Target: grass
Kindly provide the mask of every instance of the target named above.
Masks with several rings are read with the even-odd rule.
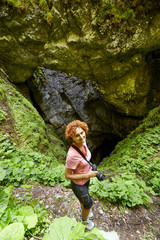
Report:
[[[136,174],[137,178],[141,178],[145,181],[147,185],[151,186],[154,191],[159,195],[160,177],[160,170],[159,172],[160,166],[160,106],[149,112],[147,117],[132,133],[128,135],[126,139],[118,143],[115,149],[112,153],[110,157],[104,159],[101,165],[101,169],[105,169],[108,173],[108,176],[114,176],[117,174],[129,173]]]

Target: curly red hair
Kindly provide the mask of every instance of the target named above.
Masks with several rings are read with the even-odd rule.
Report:
[[[67,140],[68,139],[70,141],[72,141],[72,137],[74,136],[75,132],[78,127],[82,128],[85,132],[86,133],[87,133],[89,129],[87,124],[86,123],[79,120],[75,120],[73,121],[66,126],[65,135]]]

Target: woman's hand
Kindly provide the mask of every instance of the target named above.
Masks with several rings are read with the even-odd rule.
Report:
[[[86,173],[87,177],[88,178],[96,177],[97,173],[99,172],[97,171],[92,171],[91,168],[87,174]]]

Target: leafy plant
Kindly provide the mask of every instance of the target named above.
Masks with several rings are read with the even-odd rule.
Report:
[[[51,162],[50,163],[49,158],[47,162],[43,160],[43,155],[39,153],[35,152],[31,152],[27,150],[22,149],[18,149],[15,145],[11,144],[9,140],[4,140],[6,139],[2,138],[3,139],[1,143],[0,142],[1,150],[0,155],[3,155],[1,156],[0,165],[0,180],[3,185],[12,183],[16,186],[26,181],[34,181],[41,182],[44,184],[49,184],[53,186],[58,183],[64,183],[65,187],[69,185],[69,182],[65,180],[64,171],[64,165],[59,163],[58,167],[55,161]]]
[[[80,223],[76,223],[78,222],[74,219],[69,218],[66,216],[58,219],[55,219],[53,223],[50,225],[50,229],[49,232],[44,235],[43,240],[53,240],[51,239],[57,240],[61,239],[70,240],[89,240],[93,239],[98,240],[103,240],[107,239],[103,237],[99,230],[100,229],[95,228],[89,232],[85,233],[84,230],[85,230],[85,226]]]
[[[150,196],[145,193],[145,192],[149,192],[150,193],[155,194],[152,188],[146,186],[145,182],[141,179],[138,179],[135,174],[123,174],[120,176],[112,177],[112,181],[106,180],[100,183],[97,179],[93,179],[91,185],[90,189],[91,193],[95,195],[99,198],[103,200],[108,200],[112,203],[121,203],[123,207],[127,206],[129,207],[133,207],[140,204],[145,204],[146,206],[149,202],[151,203],[153,202]]]
[[[5,191],[0,190],[0,216],[1,218],[6,209],[8,205],[9,197],[5,192]]]
[[[6,112],[4,112],[1,108],[0,111],[0,123],[7,118],[7,116]]]
[[[24,238],[24,227],[22,223],[13,223],[9,225],[4,228],[0,233],[0,239],[5,240],[23,240]]]
[[[42,206],[41,207],[36,203],[37,204],[33,207],[31,206],[32,202],[28,203],[25,201],[23,202],[14,197],[12,197],[12,194],[13,186],[9,186],[9,187],[2,190],[0,190],[0,239],[7,240],[17,240],[17,239],[21,240],[25,239],[23,237],[31,236],[32,232],[37,235],[42,234],[42,232],[46,229],[47,229],[49,221],[48,218],[48,213],[46,209]],[[19,232],[20,230],[21,234]]]
[[[8,188],[1,190],[0,195],[1,202],[0,205],[1,212],[0,223],[0,240],[26,240],[31,238],[31,237],[35,238],[39,238],[45,240],[50,240],[52,239],[57,240],[61,239],[76,240],[90,240],[92,239],[99,240],[107,239],[103,237],[104,232],[96,228],[89,232],[84,232],[85,227],[82,223],[78,222],[74,219],[72,219],[66,216],[56,219],[51,223],[48,217],[49,215],[46,209],[42,206],[40,207],[38,203],[33,207],[25,201],[20,202],[16,197],[12,197],[13,186],[9,186]],[[118,240],[117,235],[113,232],[107,234],[107,236],[111,236]],[[49,228],[49,231],[46,230]]]
[[[108,174],[108,176],[115,176],[118,172],[123,176],[124,173],[135,174],[135,180],[133,179],[134,183],[138,179],[139,181],[143,181],[147,186],[149,185],[158,196],[160,193],[160,170],[159,172],[160,166],[160,120],[159,122],[160,116],[160,106],[153,110],[149,113],[146,119],[144,119],[137,129],[127,136],[127,138],[122,141],[118,143],[115,149],[110,157],[103,160],[100,168],[107,171],[109,170],[111,173]]]

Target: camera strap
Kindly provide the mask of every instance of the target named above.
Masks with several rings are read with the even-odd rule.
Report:
[[[87,159],[83,153],[81,151],[76,145],[70,145],[76,150],[77,150],[80,155],[88,162],[91,167],[92,165],[93,164],[89,161]]]

